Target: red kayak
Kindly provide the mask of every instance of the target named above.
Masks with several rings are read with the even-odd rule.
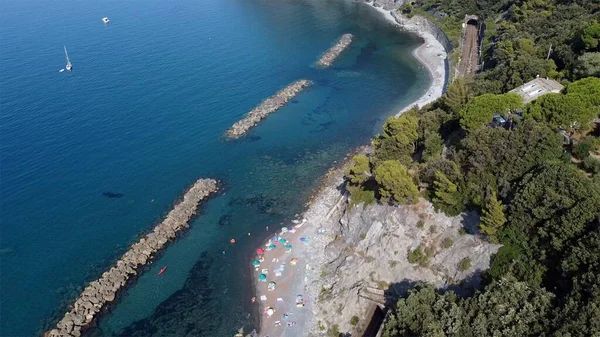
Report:
[[[166,271],[167,267],[168,266],[163,267],[158,273],[158,275],[161,275]]]

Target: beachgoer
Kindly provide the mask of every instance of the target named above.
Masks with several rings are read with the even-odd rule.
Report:
[[[251,301],[253,304],[256,300],[256,297],[252,297]]]
[[[270,230],[269,229],[268,225],[267,227],[266,225],[266,231]]]

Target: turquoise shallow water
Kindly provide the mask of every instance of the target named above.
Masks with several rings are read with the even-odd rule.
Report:
[[[167,335],[226,336],[243,325],[252,326],[247,277],[249,253],[266,234],[265,225],[273,229],[299,211],[325,171],[354,147],[368,142],[387,117],[423,93],[431,80],[410,54],[419,43],[413,35],[399,33],[368,6],[342,1],[300,0],[146,1],[0,0],[0,250],[0,336],[29,336],[42,329],[87,282],[98,277],[125,249],[164,215],[189,183],[202,176],[221,179],[226,191],[205,204],[190,231],[168,249],[127,292],[112,312],[101,320],[93,335]],[[221,137],[226,129],[259,102],[298,78],[312,79],[316,84],[267,119],[240,141],[230,142]],[[351,32],[357,39],[330,70],[315,69],[313,63],[341,34]],[[61,46],[66,45],[74,67],[72,73],[59,73],[65,62]],[[158,279],[155,271],[168,264],[168,272]],[[106,198],[103,192],[123,193],[122,198]],[[105,15],[112,20],[107,27],[99,20]],[[232,236],[238,239],[236,246],[227,243]]]

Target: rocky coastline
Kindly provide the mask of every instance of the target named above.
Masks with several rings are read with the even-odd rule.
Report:
[[[318,61],[317,64],[318,66],[323,68],[331,66],[344,50],[353,42],[354,36],[348,33],[341,36],[337,43],[332,47],[326,51]]]
[[[263,101],[263,102],[252,110],[242,119],[234,124],[227,132],[228,136],[233,139],[241,137],[259,122],[263,119],[267,117],[270,113],[274,112],[286,104],[298,94],[311,85],[312,85],[312,81],[304,79],[296,81],[282,89],[272,96]]]
[[[180,200],[167,215],[162,222],[155,227],[152,232],[146,235],[134,244],[130,248],[116,263],[110,270],[104,272],[100,278],[90,283],[73,304],[71,308],[57,324],[56,328],[46,332],[44,337],[79,337],[93,322],[102,311],[104,307],[114,301],[119,292],[127,285],[129,280],[140,272],[141,268],[150,262],[157,252],[161,250],[168,242],[176,237],[177,233],[187,228],[189,221],[197,212],[200,201],[218,190],[217,181],[212,179],[199,179],[190,187]]]

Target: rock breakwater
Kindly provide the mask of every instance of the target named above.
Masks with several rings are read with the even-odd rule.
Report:
[[[55,328],[45,333],[45,337],[79,337],[86,328],[90,325],[105,306],[115,300],[118,292],[125,287],[129,279],[138,274],[138,269],[150,262],[156,252],[160,250],[171,240],[175,238],[178,232],[188,227],[188,222],[197,212],[199,202],[218,190],[217,181],[210,179],[199,179],[189,188],[182,198],[167,215],[164,220],[155,227],[152,232],[143,237],[128,250],[116,263],[111,269],[103,273],[101,277],[88,285],[74,303],[70,311],[60,320]]]
[[[296,81],[282,89],[272,96],[263,101],[263,102],[252,110],[242,119],[234,124],[227,132],[228,136],[233,139],[238,138],[245,134],[250,129],[263,119],[267,117],[270,113],[274,112],[283,106],[303,90],[311,85],[313,82],[302,78],[301,80]]]
[[[354,36],[348,33],[341,36],[341,37],[336,44],[324,53],[317,63],[318,66],[323,67],[327,67],[331,66],[344,50],[353,42]]]

